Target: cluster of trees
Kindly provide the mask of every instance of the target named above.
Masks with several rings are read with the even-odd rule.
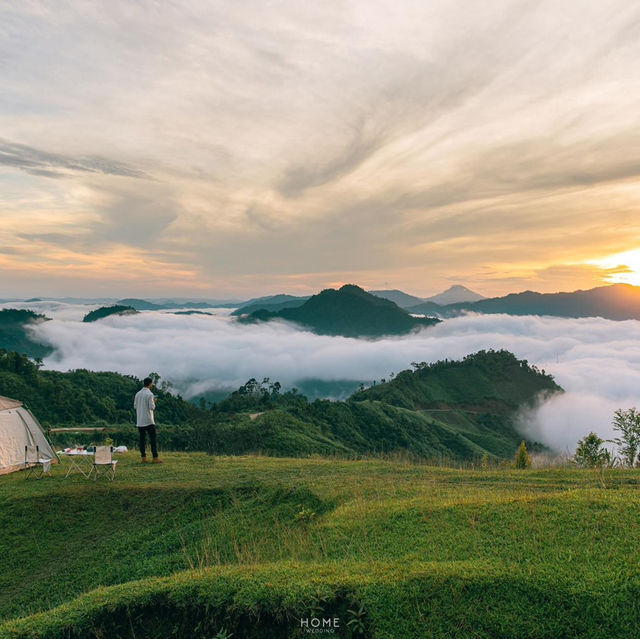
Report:
[[[45,426],[136,424],[133,406],[133,396],[142,386],[142,381],[133,376],[122,375],[114,372],[94,372],[83,369],[64,372],[41,370],[42,360],[32,360],[26,355],[0,348],[0,394],[21,400],[31,408]],[[171,385],[162,383],[153,390],[159,398],[157,414],[159,423],[179,425],[200,413],[199,409],[180,397],[169,392]],[[159,376],[151,374],[158,381]]]
[[[619,409],[614,412],[613,423],[613,429],[618,435],[610,440],[604,440],[595,433],[591,432],[579,442],[573,457],[573,461],[578,467],[597,468],[619,466],[631,468],[640,466],[640,412],[635,408],[626,409]],[[606,442],[616,444],[618,456],[605,447]]]
[[[505,349],[496,350],[494,349],[483,350],[465,356],[460,360],[452,360],[446,359],[437,361],[432,363],[423,362],[410,362],[414,371],[435,371],[453,366],[472,366],[494,371],[498,370],[503,371],[508,370],[516,366],[530,372],[547,378],[552,382],[554,377],[534,365],[529,364],[527,360],[518,360],[513,353]]]

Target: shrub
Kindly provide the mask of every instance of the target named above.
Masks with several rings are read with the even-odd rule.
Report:
[[[516,453],[514,463],[514,467],[520,469],[525,469],[531,467],[531,458],[527,450],[525,443],[523,439]]]
[[[640,413],[634,407],[627,410],[618,409],[614,412],[613,429],[622,435],[612,440],[618,447],[622,461],[626,466],[631,467],[638,463],[638,452],[640,449]]]
[[[592,468],[597,468],[611,465],[612,461],[611,454],[603,445],[605,441],[592,431],[583,439],[579,441],[574,455],[572,461],[577,465],[581,467]]]

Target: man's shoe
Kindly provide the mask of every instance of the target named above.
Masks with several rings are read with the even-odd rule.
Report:
[[[148,461],[146,457],[142,457],[141,459],[141,463],[147,463]]]
[[[163,460],[162,460],[158,458],[153,458],[152,463],[163,463]]]

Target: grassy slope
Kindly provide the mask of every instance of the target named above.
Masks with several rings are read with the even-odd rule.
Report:
[[[64,468],[54,468],[54,478],[28,483],[20,473],[0,478],[0,620],[0,636],[132,636],[152,636],[213,637],[222,626],[234,631],[234,637],[295,637],[297,617],[310,615],[312,606],[339,615],[345,623],[362,604],[368,637],[480,637],[635,636],[640,630],[640,569],[635,557],[640,540],[639,471],[607,471],[604,489],[596,474],[574,470],[514,471],[461,471],[397,462],[259,458],[213,458],[198,454],[169,454],[164,466],[140,466],[132,454],[121,459],[115,483],[92,483],[78,477],[62,479]],[[59,609],[17,621],[13,618],[62,605]]]

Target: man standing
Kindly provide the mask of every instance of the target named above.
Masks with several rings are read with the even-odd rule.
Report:
[[[143,380],[144,387],[135,395],[134,402],[134,406],[137,416],[137,425],[139,432],[139,446],[143,464],[147,462],[146,453],[146,435],[149,435],[151,449],[154,463],[160,463],[161,461],[158,457],[156,431],[154,418],[155,402],[155,398],[151,391],[153,384],[152,378],[148,377]]]

